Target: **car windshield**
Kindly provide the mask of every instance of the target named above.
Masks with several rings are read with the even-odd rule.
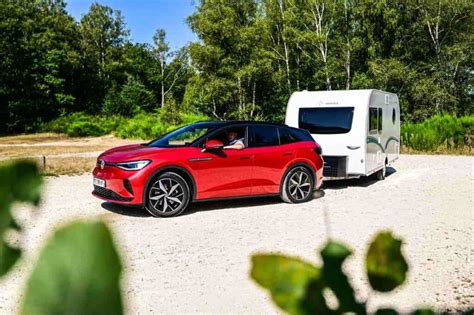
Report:
[[[154,140],[147,144],[147,146],[156,147],[181,147],[190,145],[193,142],[210,131],[215,129],[221,125],[220,123],[216,122],[199,122],[186,126],[182,127],[167,134],[160,138]]]
[[[299,128],[307,130],[313,134],[337,134],[346,133],[351,130],[354,110],[354,107],[321,107],[319,108],[300,108],[299,113]]]

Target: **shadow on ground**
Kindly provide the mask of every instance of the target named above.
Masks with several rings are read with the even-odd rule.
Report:
[[[238,199],[228,199],[209,201],[196,202],[189,205],[187,211],[186,209],[180,216],[190,215],[197,212],[227,210],[248,207],[256,207],[268,205],[275,205],[283,202],[279,196],[268,196],[266,197],[253,197]],[[345,180],[325,182],[322,189],[315,192],[313,196],[314,199],[318,199],[325,196],[324,190],[337,189],[343,189],[350,186],[363,187],[367,187],[378,182],[378,181],[369,177],[363,177],[365,178]],[[121,215],[133,217],[152,217],[145,209],[137,207],[132,207],[105,202],[104,201],[101,205],[103,209]],[[388,166],[386,176],[388,177],[397,171],[393,168]]]
[[[117,214],[134,217],[151,217],[151,215],[143,208],[137,207],[133,207],[116,204],[108,202],[103,202],[101,205],[103,209]]]
[[[329,190],[344,189],[351,186],[354,187],[368,187],[375,184],[379,182],[373,174],[373,176],[357,178],[356,179],[338,180],[328,181],[324,182],[322,189],[325,190],[325,189]],[[397,172],[394,168],[389,166],[386,170],[386,178]]]

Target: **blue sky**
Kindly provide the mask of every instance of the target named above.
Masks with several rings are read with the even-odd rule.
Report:
[[[161,28],[165,29],[167,34],[167,40],[172,50],[183,46],[187,43],[197,39],[186,23],[185,19],[193,13],[197,1],[193,0],[95,0],[67,0],[67,11],[78,21],[83,14],[87,13],[89,8],[92,3],[97,2],[103,5],[107,5],[113,9],[120,10],[130,31],[130,37],[132,41],[136,42],[152,44],[152,38],[156,29]]]

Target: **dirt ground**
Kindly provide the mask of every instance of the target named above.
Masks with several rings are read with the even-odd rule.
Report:
[[[9,314],[16,311],[27,275],[43,244],[52,231],[52,227],[80,218],[101,218],[107,221],[112,229],[124,262],[123,291],[127,314],[177,313],[277,313],[267,293],[249,279],[250,257],[251,253],[275,251],[298,256],[315,263],[321,263],[317,251],[329,236],[347,244],[356,252],[344,265],[361,300],[367,300],[370,310],[383,306],[394,306],[400,311],[408,311],[416,306],[429,305],[437,308],[458,311],[474,305],[474,215],[474,158],[463,156],[440,156],[402,155],[385,181],[353,180],[329,184],[310,202],[298,205],[284,204],[277,198],[270,198],[199,203],[193,205],[181,217],[166,219],[151,218],[144,211],[103,203],[90,195],[92,187],[90,175],[46,177],[44,197],[40,207],[33,212],[26,206],[17,206],[16,213],[26,228],[21,243],[26,249],[24,259],[13,272],[0,281],[0,314]],[[390,294],[371,293],[363,271],[363,259],[368,243],[376,231],[389,229],[404,239],[403,250],[408,260],[410,268],[406,284]]]
[[[36,134],[2,137],[0,137],[0,163],[17,159],[31,159],[38,163],[43,173],[47,175],[76,175],[91,171],[95,165],[97,156],[102,152],[112,147],[127,144],[145,142],[140,140],[121,139],[111,135],[99,137],[71,138],[65,135],[50,133],[43,133],[41,134]]]

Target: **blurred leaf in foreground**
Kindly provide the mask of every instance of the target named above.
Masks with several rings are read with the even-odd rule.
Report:
[[[432,309],[428,308],[421,308],[416,310],[412,313],[415,315],[434,315],[435,313]]]
[[[313,314],[318,312],[318,307],[325,307],[324,300],[322,294],[322,287],[319,282],[321,270],[312,265],[297,258],[274,254],[257,254],[252,257],[252,262],[251,277],[260,285],[270,291],[274,302],[282,309],[291,314]]]
[[[350,312],[358,314],[365,314],[365,306],[362,304],[357,302],[354,290],[349,282],[348,278],[344,273],[342,269],[342,265],[346,258],[351,255],[351,251],[343,244],[335,242],[328,242],[321,252],[322,260],[323,258],[322,278],[324,285],[330,288],[337,298],[338,302],[338,309],[335,311],[340,314]]]
[[[392,290],[403,283],[405,280],[408,267],[407,263],[401,252],[402,241],[396,238],[394,238],[391,232],[382,232],[377,234],[374,240],[369,247],[366,258],[366,268],[369,282],[373,289],[382,292],[387,292]]]
[[[106,225],[102,222],[84,223],[78,222],[62,228],[56,232],[43,249],[28,281],[21,312],[23,314],[123,314],[120,286],[121,263],[110,232]]]
[[[25,161],[20,161],[13,163],[0,165],[0,276],[4,276],[20,257],[21,251],[8,245],[4,240],[5,232],[9,229],[20,230],[11,213],[11,206],[15,201],[28,202],[37,205],[40,199],[40,195],[41,177],[39,176],[37,166],[33,162]]]

